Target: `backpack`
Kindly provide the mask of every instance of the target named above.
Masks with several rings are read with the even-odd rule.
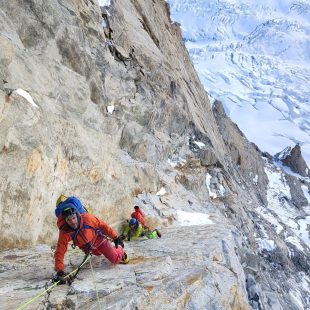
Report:
[[[70,196],[72,197],[69,197],[64,201],[58,204],[55,210],[55,214],[57,218],[60,216],[61,216],[63,210],[67,207],[72,207],[72,205],[74,206],[77,211],[81,214],[86,213],[88,212],[86,208],[84,207],[79,199],[74,196]]]

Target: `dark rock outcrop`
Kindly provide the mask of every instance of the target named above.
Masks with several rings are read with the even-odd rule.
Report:
[[[279,153],[276,154],[275,157],[278,161],[279,160],[285,165],[291,168],[293,172],[295,172],[299,174],[304,177],[310,177],[310,171],[303,157],[301,152],[301,148],[299,144],[296,144],[294,148],[288,147]]]

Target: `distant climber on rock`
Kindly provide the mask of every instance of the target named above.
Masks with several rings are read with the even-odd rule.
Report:
[[[134,205],[134,209],[135,211],[131,214],[131,218],[135,218],[143,227],[144,228],[148,228],[145,222],[144,216],[145,217],[144,213],[141,211],[140,207],[136,205],[135,207]]]
[[[131,218],[129,222],[127,223],[121,236],[121,238],[125,240],[130,241],[138,240],[139,236],[140,237],[146,236],[149,239],[153,239],[157,237],[161,238],[161,233],[157,230],[159,229],[155,229],[151,231],[147,229],[144,229],[142,225],[135,218]]]
[[[74,247],[78,247],[86,253],[91,253],[94,255],[99,256],[104,255],[112,264],[127,263],[128,261],[127,255],[124,251],[124,244],[122,240],[110,226],[102,220],[87,212],[79,200],[75,197],[66,197],[62,194],[57,201],[55,213],[58,218],[57,225],[59,229],[59,234],[56,251],[55,252],[55,270],[57,274],[55,281],[60,281],[64,283],[63,279],[65,275],[64,270],[64,258],[69,242],[72,241]],[[115,245],[115,248],[108,239],[108,238],[112,239]]]

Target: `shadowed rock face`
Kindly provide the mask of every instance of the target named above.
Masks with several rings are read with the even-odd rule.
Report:
[[[227,117],[219,101],[211,107],[208,97],[198,79],[182,40],[179,25],[171,22],[166,1],[115,1],[109,9],[109,35],[113,36],[114,47],[106,44],[107,32],[102,26],[101,10],[94,1],[49,0],[11,1],[0,0],[0,169],[0,249],[21,247],[26,249],[1,252],[1,287],[0,304],[10,309],[37,293],[52,273],[52,254],[45,246],[43,250],[26,248],[38,244],[56,245],[57,235],[54,213],[55,202],[60,193],[78,196],[86,206],[117,229],[130,214],[134,204],[140,205],[149,218],[151,226],[163,229],[163,239],[126,244],[126,249],[133,261],[127,266],[111,266],[95,258],[97,284],[103,308],[154,309],[258,309],[298,309],[298,304],[309,306],[307,297],[309,251],[306,237],[308,216],[306,190],[308,180],[284,175],[276,169]],[[61,308],[97,308],[91,276],[85,270],[70,290],[57,288],[51,297],[52,304]],[[192,213],[198,220],[208,215],[213,223],[199,226],[187,219],[180,219],[180,211]],[[155,195],[163,187],[166,193]]]
[[[283,151],[275,155],[275,157],[282,161],[283,164],[291,168],[293,172],[295,172],[301,175],[301,176],[308,177],[310,176],[310,172],[308,167],[303,157],[301,152],[301,148],[299,144],[296,144],[294,148],[290,148],[290,147],[286,148],[285,151]]]

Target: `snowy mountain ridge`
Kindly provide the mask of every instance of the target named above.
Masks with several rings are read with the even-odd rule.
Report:
[[[211,96],[223,102],[226,112],[245,134],[249,140],[257,144],[262,151],[266,151],[273,155],[289,145],[300,144],[306,161],[310,164],[310,81],[310,4],[306,1],[279,0],[257,2],[252,0],[224,1],[187,0],[187,1],[170,0],[172,19],[180,22],[183,32],[183,36],[197,71],[205,88]]]

